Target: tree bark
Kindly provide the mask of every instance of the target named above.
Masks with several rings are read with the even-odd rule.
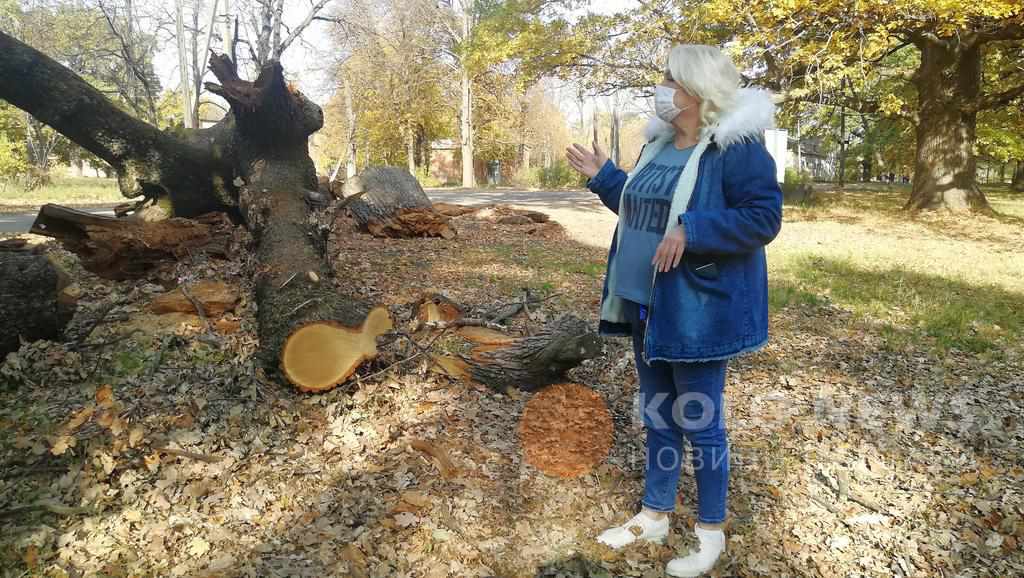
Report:
[[[1010,189],[1017,192],[1024,192],[1024,159],[1017,159],[1016,162],[1015,169]]]
[[[65,292],[70,282],[67,274],[45,256],[23,251],[12,251],[0,250],[0,327],[5,328],[0,334],[0,359],[19,348],[21,339],[29,341],[41,339],[57,340],[62,336],[64,328],[73,316],[76,305],[75,299]]]
[[[584,360],[596,357],[601,351],[601,342],[585,321],[570,315],[565,315],[551,322],[533,335],[505,340],[494,339],[492,343],[484,343],[473,348],[468,355],[448,356],[436,356],[435,361],[445,372],[454,377],[482,383],[499,390],[512,386],[530,392],[547,385],[564,381],[567,371],[577,366]]]
[[[192,131],[181,137],[166,133],[133,117],[113,104],[97,90],[71,71],[45,55],[0,31],[0,78],[18,80],[0,83],[0,97],[30,114],[105,161],[116,171],[121,192],[128,198],[145,197],[152,199],[168,197],[175,216],[190,217],[213,211],[225,211],[234,206],[237,193],[232,184],[235,175],[232,165],[232,121],[227,119],[219,125],[206,130]]]
[[[314,165],[308,154],[308,137],[323,125],[322,109],[285,83],[280,63],[270,61],[252,83],[238,78],[234,61],[223,55],[210,56],[210,67],[220,84],[207,83],[206,89],[227,99],[232,112],[214,128],[191,132],[180,138],[165,133],[120,111],[83,80],[45,55],[0,32],[0,78],[17,80],[0,83],[0,97],[34,115],[117,168],[122,190],[126,195],[167,192],[176,216],[191,216],[238,206],[234,214],[243,219],[254,235],[257,268],[254,272],[262,361],[269,370],[279,370],[284,342],[292,335],[322,321],[324,326],[362,328],[371,308],[343,294],[332,284],[333,271],[326,259],[327,224],[334,219],[307,204],[319,198]],[[385,327],[378,309],[373,328]]]
[[[416,139],[414,130],[412,126],[408,126],[406,133],[406,146],[407,166],[408,172],[412,175],[416,175],[416,166],[415,162],[416,150]]]
[[[153,223],[97,215],[51,204],[42,207],[31,229],[32,233],[56,238],[70,251],[78,255],[85,269],[105,279],[120,280],[140,278],[159,264],[193,253],[205,252],[224,258],[229,252],[228,248],[231,223],[222,213],[212,213],[197,220],[174,218]]]
[[[990,212],[991,208],[976,182],[976,159],[975,152],[977,113],[972,105],[979,97],[981,89],[982,54],[980,46],[925,39],[920,41],[921,63],[915,78],[919,101],[915,169],[912,193],[904,208],[911,211],[941,209],[956,211],[969,211]]]
[[[345,187],[346,207],[361,228],[379,237],[405,237],[438,236],[452,239],[456,232],[449,226],[447,217],[434,211],[431,202],[416,179],[406,171],[393,167],[372,167],[346,182]]]
[[[221,85],[208,83],[207,89],[228,99],[235,120],[240,144],[238,162],[245,182],[239,194],[239,205],[246,222],[253,231],[257,243],[256,257],[262,268],[256,275],[256,294],[262,359],[268,367],[278,367],[283,346],[290,336],[308,324],[323,321],[349,327],[360,327],[371,310],[359,300],[343,295],[330,281],[334,273],[326,259],[326,234],[309,224],[318,220],[306,204],[306,193],[318,189],[314,164],[308,154],[308,137],[323,125],[321,108],[285,85],[281,65],[275,60],[264,66],[256,82],[245,82],[236,76],[234,64],[226,56],[212,56],[210,66]]]
[[[475,176],[472,113],[472,80],[464,56],[460,61],[460,76],[462,100],[461,105],[461,121],[460,128],[462,161],[463,187],[470,188],[476,185]],[[462,11],[462,38],[464,42],[469,40],[472,27],[472,13],[470,8],[463,4]]]
[[[342,79],[347,126],[346,180],[355,176],[357,171],[356,163],[357,149],[356,141],[357,123],[357,118],[353,104],[350,83],[343,73]]]

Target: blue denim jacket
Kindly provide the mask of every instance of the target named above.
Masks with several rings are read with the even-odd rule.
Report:
[[[782,212],[782,194],[776,179],[776,164],[760,140],[744,140],[730,145],[723,150],[713,142],[700,158],[696,186],[685,211],[677,217],[685,231],[686,242],[683,257],[678,267],[655,275],[644,338],[644,361],[693,362],[728,358],[761,348],[768,340],[767,268],[764,246],[773,240],[781,228]],[[588,188],[598,194],[604,204],[617,215],[626,173],[608,161],[588,183]],[[631,334],[630,325],[601,319],[598,330],[601,336],[627,336]],[[608,267],[612,264],[616,251],[617,230],[609,250]],[[601,303],[608,298],[608,280],[606,274]]]

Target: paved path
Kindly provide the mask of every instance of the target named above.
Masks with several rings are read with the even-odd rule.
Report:
[[[427,195],[432,201],[471,205],[500,203],[520,208],[544,212],[564,227],[572,238],[580,242],[603,248],[608,247],[616,222],[616,216],[601,203],[597,196],[589,191],[533,191],[510,189],[426,189]],[[27,232],[37,215],[37,211],[23,213],[0,214],[0,234],[15,234]],[[110,209],[87,209],[94,214],[114,215]]]
[[[510,205],[519,208],[539,211],[547,214],[564,227],[572,238],[582,243],[598,247],[607,248],[610,243],[617,219],[616,215],[606,208],[595,194],[587,190],[565,191],[533,191],[509,189],[425,189],[428,196],[433,202],[445,202],[468,205],[474,205],[498,203]]]
[[[0,234],[16,234],[27,233],[38,214],[38,210],[30,212],[22,213],[0,213]],[[112,209],[96,208],[84,209],[85,211],[99,215],[114,216]]]

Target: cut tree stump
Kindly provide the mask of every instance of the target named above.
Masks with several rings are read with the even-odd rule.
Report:
[[[408,171],[395,167],[371,167],[344,183],[345,190],[346,207],[360,227],[376,236],[397,238],[410,237],[435,237],[452,238],[457,235],[448,222],[448,217],[434,210],[429,199],[416,179]]]
[[[613,421],[606,403],[599,393],[582,385],[571,383],[559,383],[543,388],[527,402],[520,420],[518,431],[525,459],[530,464],[549,475],[568,478],[582,475],[590,471],[607,457],[613,442]]]
[[[532,391],[549,384],[564,381],[567,371],[579,365],[582,361],[596,357],[601,351],[601,341],[584,320],[565,314],[530,336],[520,337],[505,342],[495,339],[490,343],[478,345],[471,350],[468,355],[446,356],[435,356],[434,360],[446,373],[454,377],[484,384],[498,390],[513,387],[526,391]]]
[[[360,326],[347,326],[338,322],[329,320],[310,322],[298,328],[286,339],[281,356],[281,369],[288,380],[300,390],[306,392],[321,392],[329,390],[348,379],[360,364],[377,356],[376,338],[393,328],[386,307],[377,307],[371,311]]]
[[[40,339],[56,340],[62,337],[64,328],[73,316],[77,302],[77,293],[67,273],[49,257],[26,251],[13,250],[15,244],[8,244],[6,250],[0,250],[0,326],[4,329],[0,334],[0,361],[8,353],[19,348],[21,339],[32,341]]]
[[[154,222],[144,222],[97,215],[53,204],[47,204],[42,207],[31,229],[32,233],[57,239],[68,250],[79,256],[85,269],[103,278],[115,280],[133,279],[144,276],[160,263],[184,257],[190,253],[205,253],[222,258],[227,256],[231,230],[234,226],[224,213],[211,213],[192,219],[175,218]]]

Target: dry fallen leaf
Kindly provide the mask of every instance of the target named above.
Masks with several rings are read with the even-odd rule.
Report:
[[[114,402],[113,392],[111,387],[108,383],[98,388],[95,395],[97,406],[106,408],[112,406]]]
[[[192,556],[197,557],[202,556],[208,552],[210,548],[210,544],[205,540],[199,537],[196,537],[191,540],[188,545],[188,551]]]
[[[51,454],[58,456],[63,455],[69,447],[74,447],[76,440],[74,436],[66,435],[62,435],[55,440],[50,450]]]
[[[78,428],[93,415],[94,409],[93,405],[89,405],[76,412],[64,427],[64,432],[69,433]]]
[[[133,448],[142,440],[144,433],[144,429],[140,426],[134,426],[129,432],[129,446]]]
[[[34,544],[28,546],[23,556],[23,560],[26,566],[29,570],[34,572],[38,565],[38,547]]]
[[[397,524],[402,527],[407,527],[417,522],[418,521],[418,517],[411,513],[407,512],[400,512],[394,516],[394,519]]]

